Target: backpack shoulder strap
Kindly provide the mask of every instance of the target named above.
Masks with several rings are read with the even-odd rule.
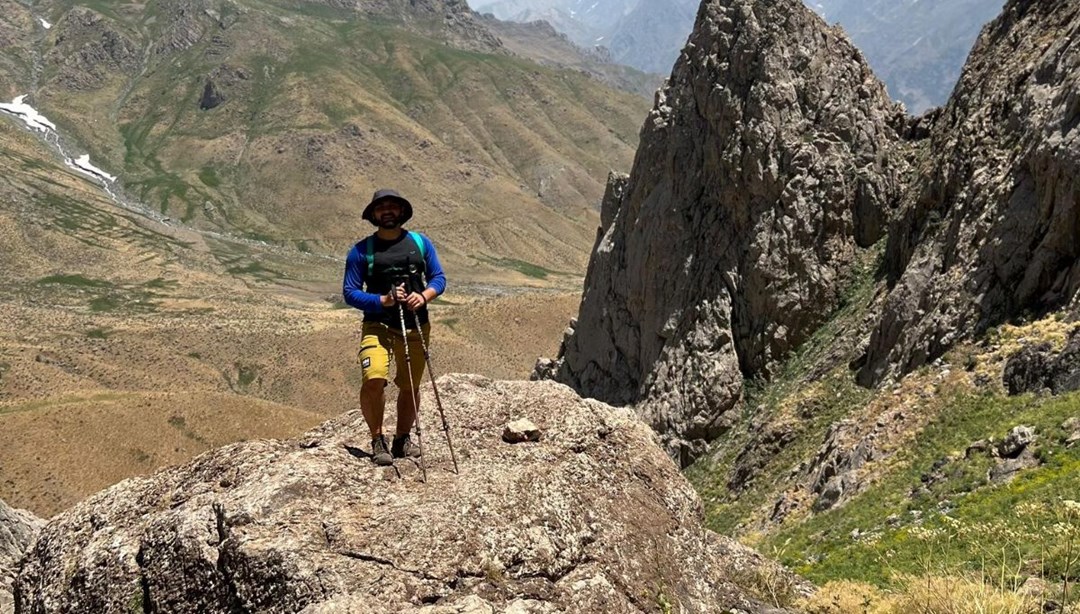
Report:
[[[417,246],[422,259],[424,259],[426,265],[426,250],[425,245],[421,236],[419,233],[408,231],[409,236],[410,235]]]
[[[374,235],[370,235],[364,242],[365,246],[363,250],[362,250],[365,256],[367,264],[367,276],[370,278],[373,273],[373,269],[374,263],[375,239]]]

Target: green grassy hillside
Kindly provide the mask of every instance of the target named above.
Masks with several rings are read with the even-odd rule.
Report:
[[[833,583],[814,600],[799,606],[815,612],[977,612],[1035,612],[1047,601],[1075,600],[1079,595],[1074,589],[1080,567],[1080,393],[1009,396],[1001,379],[1006,360],[1022,347],[1046,341],[1059,349],[1078,326],[1061,315],[999,327],[978,342],[961,346],[940,361],[876,391],[858,387],[849,363],[858,353],[861,324],[883,296],[874,276],[881,245],[863,253],[863,266],[842,307],[788,362],[772,382],[750,384],[743,424],[714,443],[711,453],[686,471],[705,501],[708,525],[719,532],[734,534],[821,585]],[[1016,426],[1030,427],[1035,437],[1012,467],[996,450]],[[1017,592],[1033,578],[1041,581],[1046,593]],[[840,484],[843,492],[835,501],[827,490]]]
[[[450,19],[469,20],[445,7],[445,16],[391,5],[363,12],[307,2],[162,0],[137,6],[103,2],[38,2],[31,11],[18,4],[12,16],[0,96],[29,93],[33,104],[59,125],[61,132],[102,167],[120,177],[129,196],[184,224],[226,231],[281,246],[340,257],[351,243],[371,230],[357,215],[375,187],[396,186],[419,206],[414,227],[431,233],[461,276],[481,281],[530,282],[528,277],[498,264],[510,258],[550,270],[581,272],[598,223],[596,209],[608,170],[629,166],[648,100],[610,89],[580,72],[547,68],[513,56],[479,34],[477,24],[457,26]],[[16,29],[41,17],[54,27]]]

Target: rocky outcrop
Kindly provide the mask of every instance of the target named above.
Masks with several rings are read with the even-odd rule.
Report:
[[[210,110],[218,107],[233,98],[246,98],[251,95],[252,86],[250,70],[244,67],[227,64],[221,64],[207,74],[202,94],[199,98],[198,103],[200,110]]]
[[[55,80],[63,89],[79,91],[93,90],[101,87],[111,78],[119,74],[129,74],[138,69],[139,51],[135,41],[108,19],[96,12],[82,7],[74,7],[55,26],[55,46],[46,53],[45,61],[56,74]]]
[[[41,527],[43,521],[27,511],[14,509],[0,499],[0,614],[11,614],[14,610],[14,602],[11,591],[12,585],[22,556]]]
[[[552,382],[496,382],[473,376],[446,376],[439,385],[451,419],[461,473],[455,476],[440,432],[426,431],[428,482],[421,482],[419,466],[405,460],[390,468],[376,468],[354,442],[368,440],[360,412],[349,413],[294,440],[244,442],[204,454],[187,465],[119,483],[51,520],[31,549],[16,586],[19,611],[296,612],[654,612],[669,607],[678,612],[761,611],[765,608],[732,580],[765,570],[783,574],[752,552],[701,527],[701,501],[653,440],[652,432],[631,413],[578,397],[568,388]],[[544,431],[540,441],[508,444],[501,437],[508,420],[529,419]]]
[[[560,380],[587,395],[616,404],[636,404],[642,414],[667,440],[670,452],[686,464],[730,424],[746,377],[768,376],[773,366],[813,332],[840,302],[856,251],[881,237],[889,207],[898,196],[902,166],[893,154],[904,118],[856,50],[838,29],[831,29],[797,0],[713,0],[702,5],[697,25],[642,130],[641,143],[630,178],[610,181],[602,215],[604,221],[589,267],[578,324],[563,346],[559,365],[548,365]]]
[[[484,52],[497,52],[504,51],[500,40],[496,37],[482,24],[478,14],[471,10],[465,0],[429,0],[432,12],[441,13],[443,28],[449,42],[461,48]],[[410,6],[419,6],[425,3],[411,1]]]
[[[1002,483],[1010,481],[1019,475],[1022,471],[1040,466],[1041,462],[1031,445],[1037,439],[1033,427],[1021,425],[1013,428],[996,448],[997,456],[996,463],[988,470],[987,479],[992,483]]]
[[[1080,417],[1072,417],[1063,422],[1060,427],[1064,434],[1062,441],[1068,448],[1080,441]]]
[[[212,17],[210,13],[211,4],[205,0],[163,0],[158,3],[163,23],[160,26],[160,33],[153,45],[153,52],[158,55],[173,55],[184,51],[196,45],[203,37],[209,28]]]
[[[480,15],[470,9],[466,0],[317,0],[322,4],[401,20],[408,24],[419,26],[421,30],[426,31],[433,25],[438,26],[447,43],[455,47],[482,52],[505,52],[501,42],[485,25]]]
[[[226,101],[227,97],[213,81],[212,79],[207,79],[199,104],[200,110],[208,110],[216,108]]]
[[[1080,240],[1080,85],[1075,78],[1080,71],[1080,3],[1010,0],[1001,16],[984,29],[952,98],[932,129],[929,146],[916,182],[908,189],[902,216],[890,227],[886,263],[892,286],[882,317],[873,333],[859,381],[869,385],[906,372],[936,358],[961,339],[1027,311],[1040,312],[1066,305],[1080,290]]]
[[[1004,383],[1009,393],[1014,395],[1029,392],[1041,392],[1047,389],[1055,395],[1080,389],[1080,327],[1071,333],[1064,348],[1059,352],[1055,352],[1050,343],[1044,343],[1026,346],[1007,360],[1003,376]]]

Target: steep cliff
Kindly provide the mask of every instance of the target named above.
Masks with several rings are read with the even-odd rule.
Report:
[[[840,303],[857,251],[881,238],[888,212],[897,199],[904,163],[896,152],[905,120],[857,51],[838,29],[830,28],[797,0],[715,0],[703,3],[694,32],[641,130],[641,144],[629,179],[611,179],[603,205],[602,228],[591,260],[577,328],[566,338],[560,362],[547,370],[588,396],[620,404],[636,403],[644,416],[668,440],[669,450],[687,464],[736,419],[732,412],[742,395],[744,378],[768,377],[773,366],[807,338]]]
[[[911,370],[937,358],[959,340],[977,335],[1014,316],[1037,314],[1069,305],[1080,287],[1080,119],[1080,45],[1080,5],[1073,2],[1010,1],[1001,16],[984,30],[953,96],[935,123],[916,181],[906,191],[903,213],[890,228],[885,264],[892,286],[881,320],[874,330],[859,382],[869,385]]]

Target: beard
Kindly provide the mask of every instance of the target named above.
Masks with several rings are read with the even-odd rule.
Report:
[[[399,216],[392,214],[384,214],[377,219],[378,226],[383,229],[393,229],[399,226]]]

